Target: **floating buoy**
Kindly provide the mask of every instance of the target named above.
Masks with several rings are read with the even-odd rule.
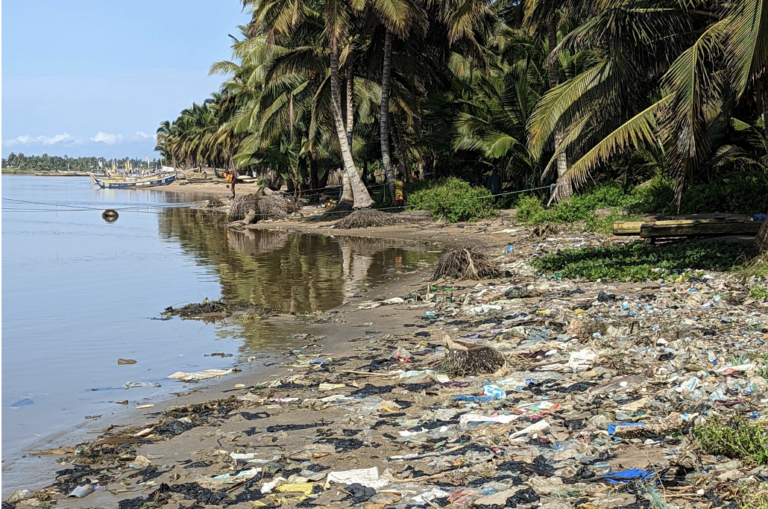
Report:
[[[103,212],[102,217],[106,222],[111,223],[117,220],[119,216],[117,212],[118,211],[116,211],[112,209],[108,209]]]

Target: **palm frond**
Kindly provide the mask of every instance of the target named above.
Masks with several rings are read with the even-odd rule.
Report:
[[[746,89],[751,77],[764,70],[768,61],[768,1],[762,0],[742,0],[738,2],[732,2],[732,6],[726,19],[726,45],[728,66],[732,74],[732,78],[737,94],[737,98],[742,96]]]
[[[577,185],[584,183],[590,171],[609,160],[613,156],[631,147],[638,149],[655,142],[657,129],[656,118],[660,111],[673,99],[672,95],[668,95],[637,114],[607,136],[579,159],[573,163],[564,176],[571,182]]]

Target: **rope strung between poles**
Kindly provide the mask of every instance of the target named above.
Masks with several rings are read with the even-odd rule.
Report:
[[[453,203],[481,199],[486,199],[516,194],[545,189],[549,189],[551,194],[555,187],[555,183],[550,185],[538,187],[495,194],[490,195],[456,199],[443,202],[446,203]],[[400,210],[413,209],[413,207],[408,205],[400,207],[386,207],[374,209],[380,211],[391,210],[395,209]],[[350,211],[330,211],[322,215],[341,214],[346,214]]]

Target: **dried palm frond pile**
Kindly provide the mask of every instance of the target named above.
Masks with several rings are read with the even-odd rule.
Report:
[[[501,273],[498,263],[491,259],[486,255],[470,248],[464,248],[462,249],[452,250],[441,257],[436,264],[432,279],[435,280],[445,277],[453,279],[477,279],[499,277]]]
[[[444,335],[445,356],[442,362],[441,369],[452,376],[472,376],[480,374],[485,374],[494,373],[506,365],[505,357],[496,349],[486,346],[455,341],[453,341],[449,335]]]
[[[273,195],[262,197],[257,202],[258,209],[257,211],[261,218],[268,219],[279,219],[287,217],[290,213],[298,212],[301,208],[299,204],[292,199],[281,194],[273,194]]]
[[[240,195],[231,200],[228,216],[230,220],[235,221],[244,219],[250,211],[258,212],[257,200],[255,195]]]
[[[531,236],[535,238],[545,238],[549,236],[556,235],[560,232],[560,228],[557,224],[548,223],[544,224],[536,225],[531,231]]]
[[[396,220],[394,215],[387,213],[371,209],[360,209],[354,211],[342,219],[336,222],[334,226],[341,229],[364,228],[372,226],[389,226],[395,224]]]
[[[346,200],[340,200],[342,201],[338,201],[332,209],[333,212],[336,212],[349,211],[353,210],[353,202]]]

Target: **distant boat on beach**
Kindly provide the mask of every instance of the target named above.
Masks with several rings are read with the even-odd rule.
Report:
[[[90,175],[90,174],[86,172],[64,171],[52,171],[48,172],[35,172],[34,175],[38,176],[71,177],[86,177]]]
[[[172,183],[176,179],[176,174],[166,175],[152,175],[144,177],[106,178],[101,178],[89,173],[89,175],[93,181],[102,188],[136,188],[151,187],[165,185]]]

